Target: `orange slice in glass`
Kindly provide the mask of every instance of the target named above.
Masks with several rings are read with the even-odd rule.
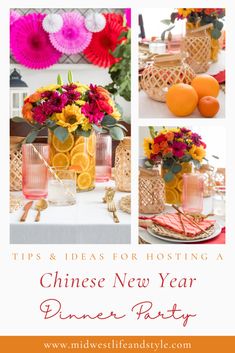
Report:
[[[92,133],[88,139],[87,144],[87,152],[88,152],[90,156],[94,156],[95,152],[95,135],[93,134]]]
[[[55,149],[59,152],[67,152],[71,150],[74,144],[74,137],[70,132],[67,138],[64,142],[60,141],[54,134],[53,137],[52,142]]]
[[[76,145],[75,144],[75,148],[74,146],[73,148],[70,153],[71,153],[71,158],[74,154],[78,153],[86,151],[85,150],[85,145],[84,143],[80,143]]]
[[[78,174],[77,181],[77,185],[80,190],[84,190],[89,188],[90,187],[92,183],[92,179],[91,175],[87,172],[84,172],[79,175]]]
[[[68,168],[69,166],[69,159],[67,155],[63,153],[58,153],[56,154],[55,154],[52,160],[52,165],[55,167],[61,167]]]
[[[71,166],[75,168],[72,169],[75,169],[80,172],[85,171],[89,168],[89,164],[90,164],[89,158],[85,153],[81,153],[79,152],[74,154],[71,159]]]

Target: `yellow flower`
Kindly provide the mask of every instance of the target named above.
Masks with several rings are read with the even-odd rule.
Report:
[[[76,100],[78,101],[74,102],[80,106],[82,106],[86,104],[86,101],[82,100]]]
[[[152,149],[153,145],[153,141],[154,142],[152,138],[148,137],[146,138],[144,138],[143,148],[144,150],[145,155],[149,160],[150,158],[150,157],[153,151]]]
[[[178,14],[182,16],[184,18],[188,17],[194,10],[194,8],[178,8]]]
[[[190,154],[194,160],[198,160],[200,163],[204,157],[205,157],[206,153],[205,149],[203,147],[199,147],[195,145],[193,145],[189,151]]]
[[[109,98],[108,103],[113,109],[113,111],[110,115],[117,120],[119,120],[121,118],[121,114],[117,108],[113,100],[111,98],[110,100]]]
[[[77,82],[73,83],[78,86],[77,87],[76,91],[77,91],[82,94],[83,94],[87,91],[89,90],[89,86],[81,83],[79,82]]]
[[[54,91],[60,87],[60,85],[47,85],[49,86],[45,86],[38,89],[37,92],[42,93],[48,91]]]
[[[57,125],[61,126],[68,129],[69,132],[73,132],[77,129],[78,125],[81,125],[86,118],[81,112],[81,108],[73,104],[74,105],[69,105],[64,108],[63,107],[62,113],[58,113],[54,114],[53,119],[54,120],[55,120]]]
[[[163,129],[160,131],[159,131],[158,135],[163,134],[167,134],[169,132],[173,132],[173,133],[181,131],[180,130],[180,128],[168,128],[170,129],[165,128]]]
[[[82,122],[82,130],[87,131],[91,130],[92,128],[91,124],[89,123],[89,119],[85,117]]]

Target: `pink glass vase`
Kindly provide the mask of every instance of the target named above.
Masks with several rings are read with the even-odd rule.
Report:
[[[41,159],[39,155],[47,162],[49,162],[49,144],[36,143],[34,144],[24,144],[22,147],[22,189],[24,196],[28,199],[38,199],[47,197],[48,189],[48,170],[47,168]],[[33,147],[34,146],[38,152],[37,154]]]
[[[97,134],[96,139],[96,182],[105,182],[109,181],[111,177],[112,161],[112,139],[110,135],[106,134]]]
[[[183,209],[185,212],[193,214],[194,213],[201,213],[203,209],[203,195],[204,179],[202,174],[196,173],[187,173],[183,174]]]

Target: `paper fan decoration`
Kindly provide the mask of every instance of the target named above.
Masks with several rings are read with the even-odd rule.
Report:
[[[21,16],[18,12],[14,10],[10,10],[10,25],[11,27],[13,23],[21,17]]]
[[[62,28],[63,24],[63,19],[61,15],[57,14],[48,14],[44,19],[42,24],[44,29],[47,33],[55,33],[59,31]]]
[[[118,45],[123,39],[119,40],[119,37],[122,32],[127,30],[120,22],[120,15],[110,13],[112,14],[104,14],[106,21],[106,25],[103,31],[96,33],[94,33],[90,44],[84,51],[84,54],[89,61],[94,64],[104,68],[109,67],[120,60],[115,58],[110,52],[114,51]]]
[[[45,15],[38,13],[32,13],[25,16],[21,16],[14,24],[11,28],[10,39],[11,51],[16,61],[25,66],[32,69],[44,69],[49,67],[58,62],[59,58],[61,57],[61,53],[59,52],[51,45],[48,34],[45,32],[42,26],[42,22],[45,16]]]
[[[68,55],[74,54],[78,53],[82,51],[88,46],[90,42],[92,37],[92,33],[87,30],[84,24],[84,17],[78,13],[72,12],[67,12],[62,15],[63,21],[63,26],[59,32],[55,33],[49,35],[52,45],[59,51]]]
[[[85,26],[87,29],[89,31],[94,33],[102,31],[105,27],[106,23],[106,19],[104,15],[99,13],[92,13],[88,15],[85,20]]]

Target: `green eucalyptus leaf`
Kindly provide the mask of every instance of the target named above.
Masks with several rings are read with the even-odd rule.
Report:
[[[173,171],[169,171],[164,175],[164,179],[166,182],[170,182],[174,177],[174,173],[171,172]]]
[[[104,117],[101,123],[102,126],[111,126],[116,124],[116,119],[109,115],[108,115],[104,116]]]
[[[175,174],[179,173],[182,169],[182,165],[178,164],[174,164],[172,168],[171,167],[171,171]]]
[[[109,130],[111,137],[115,140],[123,140],[124,136],[123,130],[119,127],[118,126],[114,126],[114,127],[109,128]]]
[[[224,25],[221,21],[215,20],[214,23],[214,27],[218,29],[220,32],[222,30]]]
[[[101,128],[103,127],[100,127],[94,124],[92,124],[92,127],[96,132],[101,133],[106,131]]]
[[[129,116],[122,116],[122,121],[123,121],[128,124],[130,125],[131,123],[131,117]]]
[[[117,126],[121,128],[123,130],[127,132],[128,132],[128,130],[124,125],[117,123],[114,125]]]
[[[91,133],[91,130],[85,131],[81,129],[77,129],[75,132],[77,136],[89,137]]]
[[[145,166],[148,168],[152,168],[153,166],[153,164],[148,160],[146,161],[145,162]]]
[[[162,23],[168,26],[171,25],[172,21],[169,19],[164,19],[160,21]]]
[[[67,129],[63,127],[60,126],[56,127],[53,131],[54,135],[62,142],[63,142],[67,139],[69,134],[68,129]]]
[[[40,130],[32,130],[27,136],[25,139],[25,143],[33,143],[36,138],[38,135]]]
[[[212,38],[217,39],[219,39],[221,35],[221,31],[217,28],[214,28],[211,32],[211,34]]]

